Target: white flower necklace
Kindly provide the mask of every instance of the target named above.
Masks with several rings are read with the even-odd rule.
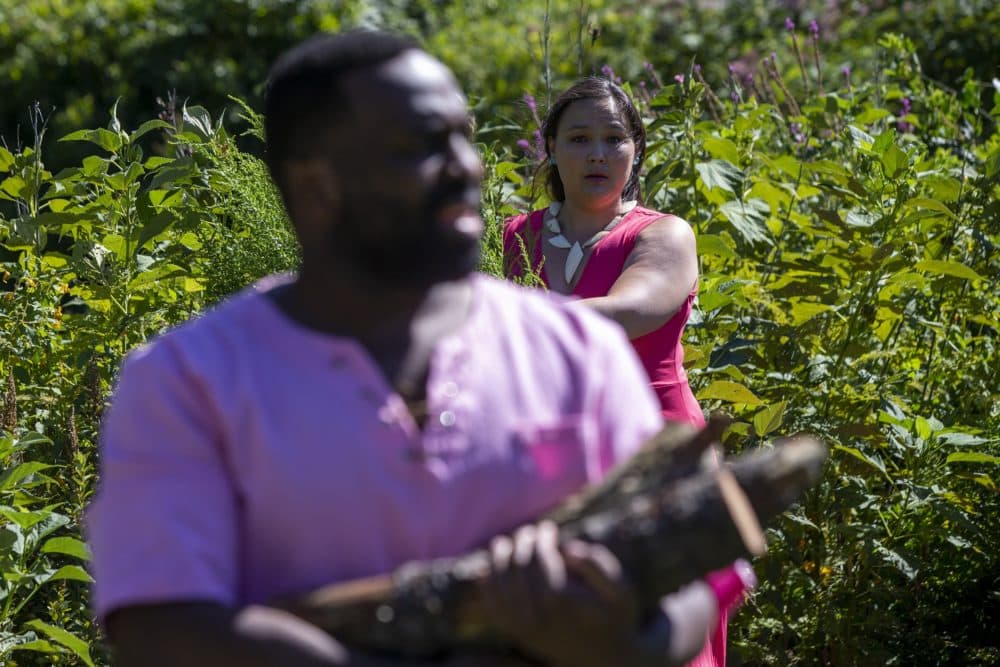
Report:
[[[562,232],[561,225],[557,216],[562,206],[561,202],[553,202],[547,209],[544,221],[545,229],[553,235],[547,241],[556,248],[569,249],[564,268],[564,274],[566,285],[570,284],[578,269],[584,256],[584,249],[592,246],[609,234],[612,229],[619,224],[626,214],[630,212],[637,204],[636,200],[623,202],[620,213],[616,216],[603,228],[582,243],[569,241]]]

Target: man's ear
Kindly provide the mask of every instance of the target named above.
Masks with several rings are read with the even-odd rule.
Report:
[[[329,219],[330,212],[337,209],[341,196],[338,176],[329,161],[319,158],[290,160],[284,165],[286,186],[291,218],[297,222],[304,222],[315,219]]]

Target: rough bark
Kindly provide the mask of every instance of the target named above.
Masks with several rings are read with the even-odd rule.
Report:
[[[811,437],[799,437],[734,459],[719,469],[707,469],[697,463],[725,425],[714,421],[702,432],[675,426],[669,427],[601,484],[569,500],[548,515],[560,525],[560,540],[581,539],[603,543],[615,554],[638,591],[642,608],[652,608],[662,597],[693,581],[742,557],[755,556],[763,539],[757,519],[766,520],[784,511],[818,480],[827,450]],[[476,551],[460,557],[407,564],[391,574],[329,586],[306,596],[278,604],[345,642],[368,650],[403,656],[426,657],[459,647],[503,650],[509,646],[492,627],[480,603],[477,582],[490,570],[486,551]]]

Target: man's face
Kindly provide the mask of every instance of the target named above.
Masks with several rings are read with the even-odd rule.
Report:
[[[479,158],[471,143],[466,102],[449,71],[441,63],[421,51],[411,50],[377,67],[361,70],[345,77],[344,88],[351,99],[350,112],[339,142],[349,159],[333,166],[339,183],[340,205],[329,218],[331,249],[336,256],[347,257],[371,277],[388,284],[420,286],[463,276],[476,268],[482,224],[478,213],[482,172]]]

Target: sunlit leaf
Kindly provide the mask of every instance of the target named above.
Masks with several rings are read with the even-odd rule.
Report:
[[[65,536],[51,538],[43,544],[41,551],[45,553],[56,553],[68,555],[76,557],[82,560],[89,560],[89,552],[86,544],[82,541],[76,538]]]
[[[760,437],[764,437],[777,430],[782,424],[787,403],[785,400],[780,402],[768,405],[755,414],[752,421],[756,434]]]
[[[728,139],[716,137],[707,137],[703,142],[704,149],[714,158],[724,160],[735,165],[739,162],[739,156],[737,144]]]
[[[717,380],[712,382],[709,386],[700,391],[697,396],[699,400],[710,400],[714,399],[738,404],[755,405],[760,405],[761,401],[752,391],[742,384],[735,382],[723,380]]]
[[[874,546],[875,551],[879,555],[888,563],[896,568],[910,580],[914,579],[917,573],[917,569],[913,565],[897,552],[889,549],[877,542]]]
[[[86,583],[90,583],[94,580],[85,569],[77,565],[66,565],[53,572],[48,579],[50,581],[66,580],[73,581],[78,581]]]
[[[906,201],[904,206],[909,209],[915,208],[933,210],[944,214],[951,219],[955,219],[956,217],[949,207],[942,202],[934,199],[926,198],[914,198]]]
[[[7,172],[15,163],[13,155],[4,147],[0,146],[0,172]]]
[[[983,463],[1000,464],[1000,457],[980,452],[957,452],[949,455],[946,460],[947,463]]]
[[[969,280],[982,280],[983,278],[975,270],[960,262],[952,260],[948,261],[940,260],[922,260],[915,265],[913,269],[939,275],[946,275]]]
[[[712,255],[730,259],[738,257],[736,252],[725,239],[718,235],[712,234],[699,234],[696,239],[698,256]]]
[[[737,200],[727,202],[720,207],[720,212],[731,222],[738,233],[749,243],[760,243],[773,244],[771,234],[765,222],[770,212],[770,207],[761,199],[751,199],[745,202]]]
[[[741,185],[744,177],[741,171],[731,163],[725,160],[715,159],[694,165],[707,189],[719,188],[727,192],[735,194]]]
[[[94,663],[90,655],[88,644],[65,629],[49,624],[39,620],[31,620],[26,625],[46,636],[53,641],[67,648],[89,667],[94,667]]]

